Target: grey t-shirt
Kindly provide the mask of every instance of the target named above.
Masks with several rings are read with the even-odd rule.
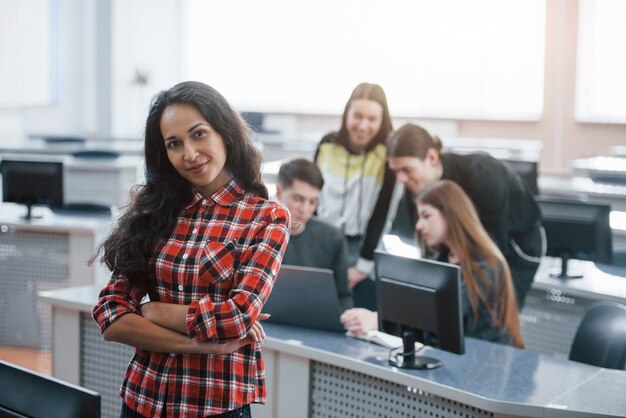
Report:
[[[333,270],[336,288],[342,309],[345,310],[353,307],[352,293],[349,287],[347,271],[348,267],[348,251],[344,236],[338,228],[317,219],[311,219],[302,233],[295,235],[291,235],[282,263],[307,267],[326,268]]]

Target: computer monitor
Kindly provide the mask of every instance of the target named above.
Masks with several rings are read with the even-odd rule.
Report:
[[[97,418],[101,417],[101,396],[95,392],[24,368],[4,361],[0,360],[0,418],[17,417],[81,418],[86,417]]]
[[[560,273],[551,276],[562,279],[579,278],[583,276],[568,274],[568,259],[574,259],[587,260],[595,262],[612,263],[612,231],[610,225],[610,205],[590,203],[566,198],[538,196],[536,200],[542,213],[542,223],[545,230],[547,242],[547,256],[560,257],[562,261]]]
[[[539,195],[538,182],[538,163],[535,161],[518,160],[506,159],[501,160],[511,167],[527,184],[534,195]]]
[[[380,251],[376,251],[375,258],[376,277],[378,290],[378,301],[379,329],[384,332],[401,337],[403,341],[403,347],[390,352],[390,364],[400,368],[430,369],[439,367],[441,363],[435,358],[415,355],[415,341],[458,354],[464,354],[464,333],[461,303],[461,281],[460,266],[426,259],[409,258],[393,255]]]
[[[33,205],[45,205],[54,208],[63,206],[63,162],[22,160],[3,158],[0,164],[0,171],[2,175],[2,193],[4,202],[12,202],[27,205],[27,212],[24,219],[32,219],[31,209]]]

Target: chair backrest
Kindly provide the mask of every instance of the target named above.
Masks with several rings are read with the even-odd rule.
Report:
[[[571,349],[569,359],[601,367],[624,370],[626,361],[626,306],[615,303],[604,303],[593,304],[586,313],[576,333]]]
[[[69,418],[101,418],[101,398],[98,393],[0,360],[0,417]]]

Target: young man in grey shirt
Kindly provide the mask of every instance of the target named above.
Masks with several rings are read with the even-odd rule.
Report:
[[[288,207],[292,220],[292,233],[282,263],[284,264],[310,267],[327,268],[333,270],[337,293],[343,310],[353,307],[352,294],[348,284],[348,249],[342,232],[337,228],[313,217],[324,182],[322,175],[317,166],[312,162],[305,159],[296,159],[283,164],[279,169],[276,194],[277,199]]]

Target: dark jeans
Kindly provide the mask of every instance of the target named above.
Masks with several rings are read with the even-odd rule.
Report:
[[[244,405],[243,407],[220,414],[216,415],[207,416],[213,418],[251,418],[251,413],[249,405]],[[146,418],[144,417],[128,407],[125,403],[123,403],[120,418]],[[163,418],[166,414],[163,412],[161,415]]]
[[[378,308],[377,303],[377,291],[372,273],[370,276],[359,283],[352,289],[354,302],[354,307],[359,307],[368,309],[375,312]],[[348,244],[349,256],[349,265],[354,266],[359,258],[361,246],[361,236],[346,236],[346,240]]]
[[[527,294],[530,290],[536,273],[540,263],[534,263],[523,259],[515,255],[507,257],[512,278],[515,289],[518,306],[520,313],[524,305]]]
[[[537,227],[527,231],[521,236],[514,239],[515,245],[517,249],[511,245],[509,253],[506,257],[510,269],[513,282],[515,289],[519,311],[521,312],[524,305],[527,293],[530,291],[534,278],[539,266],[539,259],[542,255],[542,251],[545,244],[543,243],[544,237],[542,228]]]
[[[372,311],[378,311],[377,298],[377,291],[375,281],[369,278],[366,278],[355,286],[353,289],[354,307],[360,307],[365,308]]]

